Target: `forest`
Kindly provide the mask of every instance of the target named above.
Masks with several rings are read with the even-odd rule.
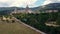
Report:
[[[55,12],[57,13],[51,12],[53,13],[45,13],[35,14],[31,13],[33,14],[24,14],[26,13],[22,14],[23,13],[17,14],[13,14],[14,16],[15,17],[20,20],[24,23],[25,23],[35,28],[44,32],[48,34],[59,34],[60,32],[60,26],[59,27],[49,26],[48,26],[45,24],[48,20],[48,22],[53,21],[57,22],[52,24],[59,25],[60,25],[60,16],[60,12]]]

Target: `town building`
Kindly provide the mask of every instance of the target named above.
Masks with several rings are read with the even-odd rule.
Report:
[[[32,13],[33,11],[29,9],[29,8],[28,4],[24,10],[18,10],[16,7],[15,10],[11,13]]]

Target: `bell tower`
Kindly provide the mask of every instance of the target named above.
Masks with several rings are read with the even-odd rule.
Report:
[[[25,9],[26,13],[32,13],[32,11],[29,7],[28,4]]]
[[[29,6],[27,4],[25,11],[28,12],[29,10]]]

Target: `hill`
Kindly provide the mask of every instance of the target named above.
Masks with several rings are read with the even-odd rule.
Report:
[[[51,3],[47,5],[45,5],[40,7],[39,10],[60,10],[60,3]]]

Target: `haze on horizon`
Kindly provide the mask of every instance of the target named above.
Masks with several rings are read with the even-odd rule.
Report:
[[[60,3],[60,0],[0,0],[0,7],[26,7],[27,4],[29,7],[37,7],[43,5],[45,5],[51,3]]]

